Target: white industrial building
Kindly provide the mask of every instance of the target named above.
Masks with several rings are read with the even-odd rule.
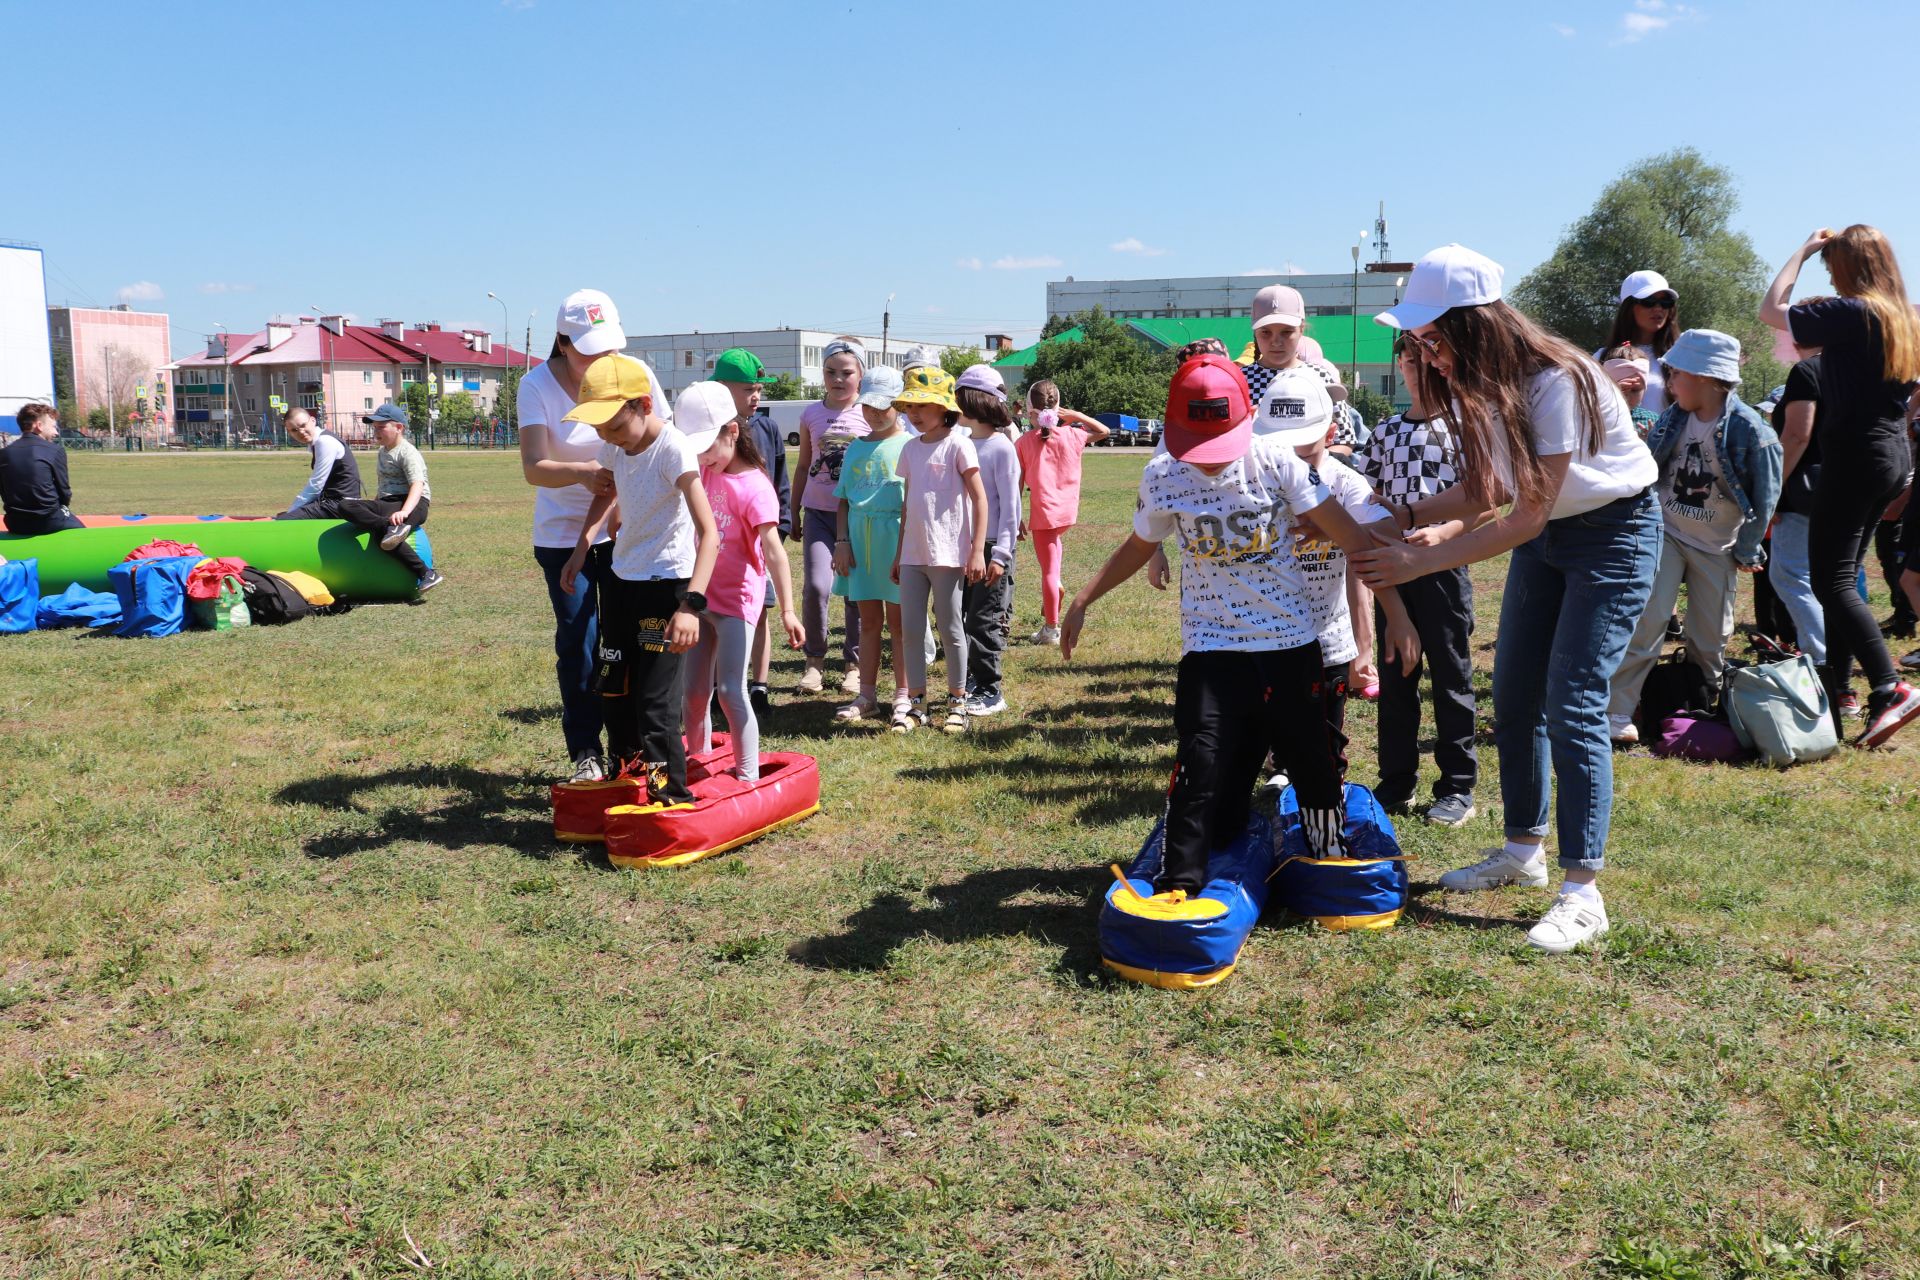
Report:
[[[710,377],[714,363],[722,352],[738,346],[752,351],[772,374],[793,374],[804,384],[823,385],[822,352],[826,345],[842,335],[831,331],[785,328],[673,334],[629,335],[625,352],[646,361],[655,371],[672,400],[687,385]],[[907,350],[923,344],[943,353],[955,344],[929,342],[893,333],[885,342],[885,362],[897,368],[903,364]],[[880,363],[883,343],[879,335],[847,335],[857,337],[868,350],[871,363]]]

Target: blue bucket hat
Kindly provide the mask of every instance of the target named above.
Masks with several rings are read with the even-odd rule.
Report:
[[[1741,345],[1738,339],[1726,333],[1709,329],[1688,329],[1660,359],[1667,367],[1737,385],[1741,379]]]

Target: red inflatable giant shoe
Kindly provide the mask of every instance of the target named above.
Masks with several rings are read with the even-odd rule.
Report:
[[[758,780],[744,783],[727,771],[732,762],[731,747],[718,748],[688,760],[689,787],[695,795],[694,803],[668,806],[654,804],[618,805],[605,811],[605,838],[609,862],[622,868],[682,866],[731,849],[819,812],[820,785],[817,761],[811,756],[787,752],[763,752]]]

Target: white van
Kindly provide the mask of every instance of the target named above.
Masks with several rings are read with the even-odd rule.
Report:
[[[758,408],[771,417],[788,448],[798,447],[801,416],[808,407],[819,402],[815,400],[801,400],[771,401],[763,400]]]

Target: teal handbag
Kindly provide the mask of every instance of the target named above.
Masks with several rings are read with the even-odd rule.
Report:
[[[1826,758],[1839,748],[1827,697],[1811,658],[1803,654],[1790,660],[1729,670],[1724,699],[1729,721],[1742,743],[1755,749],[1767,763],[1780,767]]]

